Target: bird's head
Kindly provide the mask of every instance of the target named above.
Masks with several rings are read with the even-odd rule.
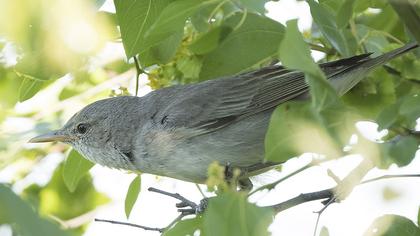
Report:
[[[128,141],[124,140],[128,135],[123,134],[129,132],[131,127],[131,122],[127,120],[127,110],[129,106],[128,102],[132,97],[123,97],[111,98],[97,101],[85,107],[70,118],[62,128],[35,137],[29,140],[30,143],[55,142],[62,142],[70,145],[88,159],[94,162],[111,167],[126,168],[118,163],[112,163],[120,155],[121,143],[127,143]]]

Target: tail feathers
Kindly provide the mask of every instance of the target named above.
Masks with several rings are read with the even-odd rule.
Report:
[[[371,59],[372,60],[367,60],[364,66],[367,66],[373,68],[384,64],[396,57],[397,57],[414,49],[420,46],[415,42],[407,44],[405,46],[401,47]]]
[[[379,66],[383,65],[392,59],[420,46],[416,43],[409,43],[409,44],[391,51],[383,54],[374,58],[367,58],[359,62],[354,64],[354,66],[349,67],[335,75],[331,79],[331,84],[336,90],[340,96],[346,93],[357,84],[373,69]]]

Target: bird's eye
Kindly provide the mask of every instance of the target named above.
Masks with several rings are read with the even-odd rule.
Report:
[[[82,124],[78,124],[76,128],[78,133],[82,134],[86,133],[86,132],[88,128],[89,127],[85,124],[81,123]]]

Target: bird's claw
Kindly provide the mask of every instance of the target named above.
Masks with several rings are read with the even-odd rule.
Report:
[[[178,212],[180,212],[184,215],[202,214],[205,210],[207,208],[208,202],[208,198],[205,198],[201,200],[199,204],[197,204],[194,202],[189,200],[181,195],[177,193],[172,193],[161,190],[152,187],[147,190],[154,192],[162,194],[179,200],[180,202],[176,204],[177,209],[178,207]]]
[[[178,212],[180,212],[186,215],[190,215],[194,214],[196,215],[204,213],[207,208],[208,204],[208,199],[210,198],[203,198],[200,202],[199,204],[191,204],[192,202],[181,202],[176,204],[177,209],[178,207]]]

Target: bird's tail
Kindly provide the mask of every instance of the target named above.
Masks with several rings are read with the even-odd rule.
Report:
[[[357,63],[353,66],[349,67],[335,75],[331,77],[331,84],[336,90],[340,96],[346,93],[357,84],[373,69],[386,63],[390,60],[420,46],[416,43],[409,43],[409,44],[378,56],[373,58],[364,58]]]
[[[375,67],[380,66],[386,63],[394,58],[399,56],[416,48],[420,46],[415,42],[407,44],[405,46],[401,47],[371,59],[366,61],[363,66],[368,67],[374,68]]]

